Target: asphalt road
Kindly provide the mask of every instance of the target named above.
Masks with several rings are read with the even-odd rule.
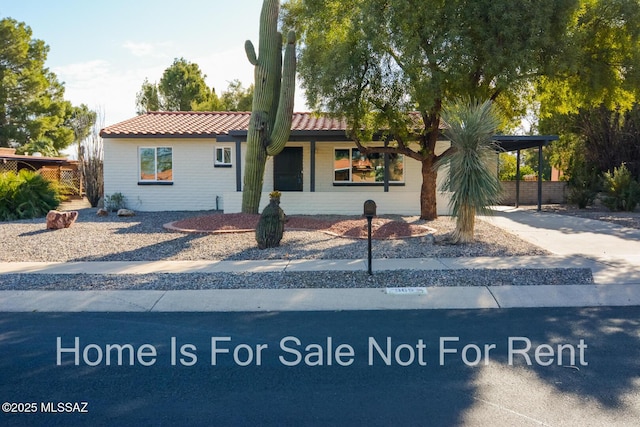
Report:
[[[327,312],[205,313],[0,313],[0,402],[4,402],[0,425],[205,425],[209,426],[276,425],[444,425],[637,425],[640,414],[640,307],[616,308]]]

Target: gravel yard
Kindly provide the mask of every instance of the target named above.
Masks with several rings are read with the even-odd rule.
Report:
[[[257,249],[253,232],[239,233],[211,234],[178,233],[165,230],[163,224],[209,214],[212,212],[179,212],[139,213],[134,217],[97,217],[94,209],[82,209],[78,221],[69,228],[60,230],[46,230],[44,218],[10,222],[0,222],[0,261],[8,262],[25,261],[144,261],[167,260],[250,260],[273,259],[343,259],[366,258],[367,239],[341,238],[318,231],[285,231],[284,237],[279,248],[261,250]],[[547,255],[547,252],[483,221],[476,221],[476,243],[465,245],[452,245],[447,243],[447,236],[454,227],[454,221],[446,216],[430,222],[419,221],[414,217],[393,219],[424,225],[433,229],[433,233],[426,236],[400,239],[376,240],[373,245],[373,258],[403,258],[442,257]]]
[[[253,232],[231,233],[184,233],[166,230],[163,225],[174,221],[188,229],[190,225],[202,229],[240,228],[251,226],[254,218],[247,224],[238,219],[230,227],[219,223],[223,216],[212,212],[179,212],[139,213],[134,217],[97,217],[95,209],[81,209],[78,221],[67,229],[47,231],[44,218],[0,223],[0,262],[37,261],[145,261],[168,260],[258,260],[281,259],[362,259],[367,257],[367,239],[351,237],[337,237],[336,234],[362,236],[362,220],[354,217],[319,216],[290,218],[280,248],[257,250]],[[0,290],[107,290],[124,289],[139,290],[285,288],[340,288],[402,286],[459,286],[592,284],[591,271],[586,269],[518,269],[508,270],[472,269],[468,270],[412,270],[378,271],[371,277],[364,272],[328,271],[269,273],[210,273],[121,275],[69,274],[54,275],[40,274],[11,274],[0,276]],[[373,242],[373,258],[400,258],[549,255],[546,251],[522,240],[482,220],[476,221],[476,243],[464,245],[448,244],[448,237],[456,223],[446,216],[433,221],[419,221],[417,217],[394,217],[379,219],[373,224],[379,238]],[[419,237],[395,238],[398,233],[419,234]],[[294,228],[320,228],[324,230],[302,231]]]

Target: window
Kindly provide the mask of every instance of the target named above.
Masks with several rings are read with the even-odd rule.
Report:
[[[164,182],[169,183],[173,181],[172,168],[172,147],[141,147],[139,150],[140,172],[140,181],[145,182]]]
[[[378,153],[374,153],[366,155],[362,154],[358,149],[348,148],[341,148],[334,151],[334,183],[375,184],[384,182],[384,154]],[[404,156],[397,154],[388,154],[389,160],[389,183],[400,183],[404,182]]]
[[[232,147],[215,147],[215,158],[214,167],[232,167]]]

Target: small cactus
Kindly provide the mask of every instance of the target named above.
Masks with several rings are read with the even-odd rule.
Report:
[[[286,216],[284,212],[280,207],[280,192],[275,191],[270,193],[270,203],[266,206],[261,215],[256,231],[256,239],[259,249],[273,248],[279,246],[281,240],[284,232],[284,225],[286,221]]]

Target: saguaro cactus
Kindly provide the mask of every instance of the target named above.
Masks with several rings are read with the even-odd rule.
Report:
[[[279,9],[279,0],[264,0],[260,18],[259,51],[257,56],[252,41],[245,42],[245,48],[248,59],[254,66],[254,86],[253,107],[247,137],[247,148],[245,163],[242,213],[258,213],[267,156],[274,156],[281,152],[289,138],[294,104],[296,60],[295,53],[295,31],[288,31],[283,63],[282,54],[282,36],[277,29]]]

